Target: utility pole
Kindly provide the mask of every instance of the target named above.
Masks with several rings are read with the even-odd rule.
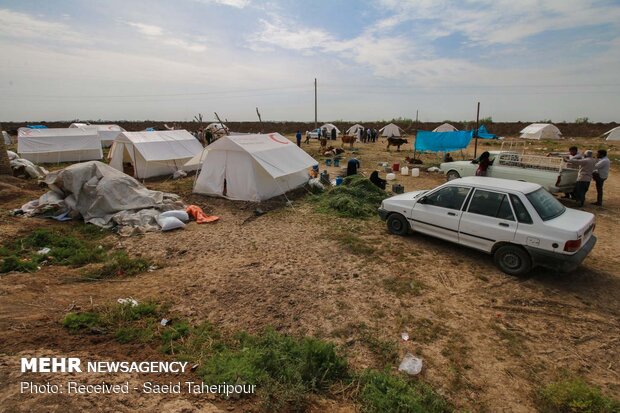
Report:
[[[476,124],[474,132],[475,142],[474,154],[474,158],[478,157],[477,156],[478,133],[479,123],[479,122],[480,102],[477,102],[477,107]]]
[[[317,108],[317,80],[315,77],[314,82],[314,87],[315,105],[315,129],[319,128],[318,127]]]
[[[418,124],[418,109],[416,109],[416,124]]]

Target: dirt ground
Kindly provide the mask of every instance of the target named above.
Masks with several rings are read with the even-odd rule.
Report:
[[[579,375],[614,397],[620,397],[620,262],[617,237],[620,227],[620,164],[615,158],[606,187],[605,207],[587,206],[583,209],[596,215],[598,244],[580,268],[569,275],[538,269],[525,278],[510,277],[495,268],[490,256],[422,235],[391,236],[378,218],[363,220],[344,219],[318,213],[302,192],[295,194],[291,208],[282,197],[259,205],[268,213],[254,218],[255,204],[191,195],[192,179],[147,181],[147,187],[178,193],[188,202],[222,218],[214,224],[198,225],[192,222],[185,230],[127,238],[109,237],[117,248],[125,248],[131,255],[148,257],[162,264],[163,268],[130,278],[88,283],[71,281],[80,270],[49,266],[34,274],[8,273],[0,279],[0,411],[153,411],[190,412],[243,411],[253,406],[244,403],[187,395],[68,396],[19,394],[19,381],[56,382],[60,376],[19,373],[20,356],[59,355],[95,360],[160,360],[166,358],[149,346],[120,344],[101,336],[70,336],[59,323],[70,308],[86,309],[130,296],[140,301],[152,299],[172,304],[171,311],[196,323],[205,319],[226,330],[257,332],[269,326],[288,334],[316,336],[340,344],[353,368],[381,367],[376,353],[364,338],[366,330],[379,340],[395,344],[401,357],[410,352],[424,358],[422,378],[462,410],[489,412],[535,412],[534,391],[566,372]],[[39,227],[65,225],[34,218],[10,217],[8,211],[45,192],[33,183],[10,178],[0,183],[0,231],[4,240]],[[355,145],[364,173],[368,176],[379,162],[402,163],[412,150],[387,151],[383,142]],[[404,185],[406,191],[431,188],[445,181],[441,174],[422,172],[420,177],[398,175],[396,182]],[[528,150],[541,153],[576,143],[583,148],[605,146],[603,140],[573,140],[556,144],[534,143]],[[170,376],[80,376],[80,381],[171,381]],[[349,400],[315,400],[314,411],[355,411],[357,407]],[[341,241],[344,233],[363,241],[367,247],[362,254]],[[316,140],[303,147],[325,167]],[[588,194],[588,203],[595,199],[594,187]],[[437,158],[425,155],[426,167]],[[402,331],[410,334],[410,341],[401,340]],[[479,151],[495,147],[481,142]],[[328,168],[333,177],[337,169]]]

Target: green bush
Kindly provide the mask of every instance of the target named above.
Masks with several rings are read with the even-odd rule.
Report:
[[[132,276],[147,271],[150,265],[148,260],[141,258],[130,258],[125,251],[118,251],[111,256],[101,267],[86,274],[89,278],[102,279],[111,278],[117,276]]]
[[[381,201],[387,197],[386,192],[376,186],[365,177],[357,175],[344,178],[343,184],[332,188],[321,194],[314,197],[315,201],[319,203],[319,210],[325,212],[335,212],[340,216],[352,218],[365,218],[376,214]]]
[[[409,381],[402,377],[391,375],[387,372],[382,372],[374,370],[367,370],[360,378],[361,387],[360,394],[360,400],[363,412],[374,413],[392,412],[397,413],[441,413],[454,411],[445,399],[433,391],[428,385],[418,382]]]
[[[99,326],[101,322],[100,316],[98,313],[90,312],[85,312],[83,313],[69,313],[64,317],[63,322],[63,326],[73,333],[75,333],[85,329],[89,329],[93,327]]]
[[[32,261],[28,258],[22,259],[14,255],[11,255],[3,257],[2,264],[0,267],[0,273],[5,273],[13,271],[20,272],[34,272],[38,270],[38,265],[36,261]]]
[[[562,380],[548,385],[538,392],[538,399],[540,411],[544,413],[615,413],[620,412],[620,402],[604,395],[599,388],[588,384],[583,380],[579,378],[567,378]]]

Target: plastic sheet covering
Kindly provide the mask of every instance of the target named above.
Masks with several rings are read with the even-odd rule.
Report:
[[[466,148],[470,142],[473,136],[473,131],[436,132],[424,131],[417,131],[415,142],[415,149],[418,151],[441,152],[448,152]]]
[[[478,130],[477,137],[483,139],[496,139],[497,137],[497,135],[489,133],[486,129],[484,125],[481,125]]]
[[[159,229],[155,218],[163,211],[185,208],[177,195],[149,190],[133,178],[103,163],[95,161],[72,165],[56,173],[49,173],[45,180],[51,190],[36,201],[32,201],[21,208],[28,215],[40,214],[51,206],[55,206],[54,214],[57,215],[67,211],[73,217],[81,216],[85,222],[106,228],[117,226],[121,235],[130,235]]]

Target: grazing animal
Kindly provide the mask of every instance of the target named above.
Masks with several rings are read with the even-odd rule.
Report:
[[[357,138],[356,136],[343,135],[341,139],[342,139],[342,143],[341,147],[344,147],[345,142],[350,144],[350,148],[353,148],[353,145]]]
[[[324,151],[327,146],[327,138],[323,137],[320,137],[320,147],[321,151]]]
[[[397,147],[397,151],[400,151],[400,146],[409,142],[408,141],[407,139],[394,137],[390,137],[386,140],[388,141],[387,148],[388,152],[390,147],[391,146],[395,146]]]

